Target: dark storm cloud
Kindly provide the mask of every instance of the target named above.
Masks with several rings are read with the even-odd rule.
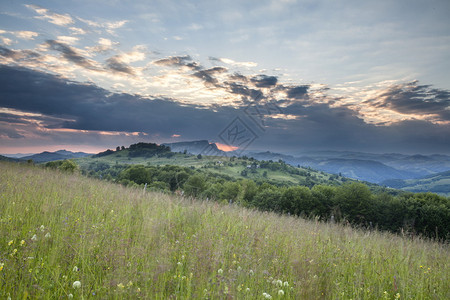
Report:
[[[271,87],[276,85],[278,80],[277,77],[273,76],[268,76],[263,74],[251,78],[251,80],[255,85],[257,87],[263,87],[263,88],[267,87]]]
[[[46,128],[65,128],[83,130],[142,132],[169,137],[175,133],[194,138],[201,138],[205,136],[214,136],[215,132],[220,132],[235,113],[235,109],[228,107],[219,108],[217,112],[203,109],[198,109],[194,106],[182,105],[168,99],[150,99],[128,94],[112,94],[108,91],[93,85],[70,82],[52,75],[23,68],[0,66],[0,107],[9,108],[24,112],[32,112],[55,118],[67,119],[58,123],[54,122]]]
[[[437,115],[441,121],[450,121],[450,91],[435,89],[428,85],[418,85],[418,82],[412,82],[404,85],[397,85],[389,89],[376,99],[371,99],[366,101],[367,104],[380,108],[381,107],[391,109],[397,112],[405,114],[427,115],[430,114]]]
[[[214,140],[236,116],[241,116],[242,120],[257,133],[258,139],[250,147],[276,150],[323,149],[348,150],[378,152],[394,151],[421,152],[447,152],[450,147],[450,126],[435,124],[424,121],[406,121],[387,126],[376,126],[366,123],[358,117],[356,112],[346,107],[331,107],[327,104],[292,102],[286,101],[279,115],[265,115],[265,129],[263,133],[244,112],[232,107],[218,106],[213,109],[199,109],[191,105],[180,104],[169,99],[143,98],[135,95],[112,93],[94,85],[71,82],[55,76],[23,68],[0,66],[0,107],[13,109],[17,111],[37,113],[42,115],[23,118],[6,114],[0,115],[0,136],[19,137],[24,133],[18,130],[18,122],[29,120],[28,128],[36,135],[50,134],[43,130],[31,130],[38,123],[47,128],[63,128],[94,131],[144,132],[150,135],[168,139],[172,134],[180,134],[183,139],[207,139]],[[255,97],[257,90],[253,91],[246,86],[230,83],[227,88],[233,89],[233,92],[247,98]],[[86,142],[86,134],[77,132],[67,133],[59,132],[58,139],[62,140],[69,135],[72,142]],[[91,136],[89,141],[95,142],[95,136]],[[290,115],[288,119],[282,119],[283,115]]]
[[[116,73],[124,73],[130,75],[135,75],[134,70],[128,65],[122,62],[119,57],[115,56],[112,57],[106,60],[106,67]]]
[[[98,68],[93,65],[93,63],[84,57],[73,48],[63,43],[53,40],[47,40],[46,43],[50,48],[61,53],[65,59],[87,69],[94,70],[98,70]]]

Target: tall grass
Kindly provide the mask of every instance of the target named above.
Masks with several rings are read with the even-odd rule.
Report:
[[[448,245],[426,240],[405,238],[385,233],[362,231],[335,224],[327,224],[207,202],[200,202],[157,193],[149,193],[87,178],[16,164],[0,163],[0,297],[15,299],[33,298],[116,299],[128,298],[157,299],[266,299],[450,299]],[[77,287],[76,280],[82,285]]]

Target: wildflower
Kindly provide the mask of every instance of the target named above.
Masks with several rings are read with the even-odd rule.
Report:
[[[223,274],[223,270],[222,269],[218,269],[218,274]]]
[[[73,272],[77,272],[79,269],[76,265],[75,267],[74,265]]]
[[[277,285],[281,287],[283,283],[281,280],[277,280],[276,283]]]
[[[41,225],[40,227],[40,231],[43,232],[45,229],[44,225]]]
[[[0,263],[0,271],[2,271],[4,267],[4,263]]]
[[[80,281],[76,281],[72,283],[74,284],[72,285],[74,289],[80,288],[81,286],[81,282]]]
[[[25,242],[26,241],[22,240],[21,239],[20,246],[24,246]]]
[[[264,298],[267,299],[272,299],[272,296],[270,294],[264,293],[263,294]]]
[[[400,297],[400,293],[398,293],[395,295],[395,299],[400,299],[401,295]]]
[[[34,234],[31,239],[33,241],[37,241],[37,236],[38,235]]]
[[[73,299],[73,295],[70,293],[69,295],[68,293],[68,298],[71,299]]]
[[[142,291],[141,290],[138,286],[137,291],[138,292]]]
[[[10,240],[8,243],[8,246],[11,246],[14,242],[14,240]]]
[[[238,266],[237,269],[238,273],[239,272],[242,270],[241,266]]]
[[[289,284],[286,280],[283,284],[283,286],[288,287],[289,285]]]
[[[14,249],[12,253],[9,255],[12,257],[16,254],[18,250],[16,249]]]
[[[253,270],[249,270],[249,274],[252,275],[254,274],[254,271]]]
[[[129,287],[131,287],[133,285],[132,281],[129,281],[127,285]]]
[[[120,283],[116,285],[118,286],[116,287],[120,287],[118,288],[122,289],[124,288],[124,285],[121,283]]]
[[[250,292],[250,288],[246,288],[246,292]]]
[[[278,292],[279,297],[280,296],[284,296],[284,291],[280,289]]]
[[[181,262],[177,262],[177,265],[181,267],[183,264]]]
[[[45,238],[51,238],[51,235],[49,231],[45,236]]]

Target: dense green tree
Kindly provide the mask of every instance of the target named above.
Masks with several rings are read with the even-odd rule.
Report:
[[[150,172],[150,170],[141,165],[137,165],[135,166],[128,167],[128,168],[121,172],[119,178],[122,179],[126,179],[134,182],[138,184],[152,183],[152,175]]]
[[[183,187],[185,194],[194,197],[196,197],[202,194],[206,188],[206,184],[205,179],[202,175],[198,174],[197,174],[190,176],[184,184]]]

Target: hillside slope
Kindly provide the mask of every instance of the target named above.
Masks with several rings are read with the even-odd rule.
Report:
[[[23,165],[0,163],[1,218],[0,235],[0,298],[85,298],[202,299],[262,299],[266,298],[279,299],[448,299],[449,246],[416,238],[414,240],[375,232],[365,232],[339,225],[305,221],[301,219],[205,202],[199,202],[156,193],[149,193],[99,181]]]
[[[389,180],[382,182],[382,184],[392,188],[402,189],[402,190],[414,192],[431,192],[450,197],[450,171],[446,171],[448,172],[444,172],[431,175],[419,179],[397,180]]]

